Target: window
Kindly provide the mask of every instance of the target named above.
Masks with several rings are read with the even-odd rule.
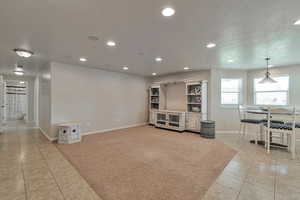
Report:
[[[221,104],[224,105],[236,105],[241,103],[241,96],[242,84],[242,80],[240,79],[221,79]]]
[[[289,76],[283,76],[281,77],[274,77],[272,78],[278,82],[276,83],[268,83],[262,84],[258,82],[262,80],[262,78],[260,78],[254,79],[254,101],[256,105],[288,105],[289,80]]]

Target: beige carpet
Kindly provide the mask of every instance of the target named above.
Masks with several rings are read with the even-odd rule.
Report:
[[[78,169],[80,173],[97,193],[101,197],[105,200],[199,200],[233,157],[236,152],[227,146],[215,140],[209,140],[201,138],[198,134],[184,133],[185,134],[164,130],[158,129],[148,126],[139,127],[91,135],[83,137],[83,142],[69,145],[57,145],[69,161]]]

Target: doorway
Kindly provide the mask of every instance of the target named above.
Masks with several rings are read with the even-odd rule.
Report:
[[[8,122],[9,121],[27,121],[28,119],[28,85],[27,81],[9,80],[5,81],[5,92],[4,99],[5,103],[4,120]]]

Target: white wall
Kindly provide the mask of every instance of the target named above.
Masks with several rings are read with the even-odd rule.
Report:
[[[220,131],[234,131],[238,130],[240,125],[239,121],[238,108],[237,106],[233,107],[221,105],[221,78],[242,78],[242,98],[243,102],[241,103],[247,104],[248,83],[247,76],[247,71],[243,70],[229,70],[215,69],[211,69],[211,96],[212,94],[211,101],[211,119],[216,120],[216,129]]]
[[[38,101],[39,99],[38,106],[38,120],[39,126],[46,135],[51,139],[52,139],[56,136],[52,134],[51,129],[51,70],[50,63],[46,65],[41,67],[39,72],[38,79],[38,87],[39,85],[38,94]]]
[[[186,98],[185,87],[186,89],[185,83],[181,82],[183,83],[169,84],[167,84],[165,89],[166,91],[166,97],[165,95],[166,101],[166,108],[167,110],[186,111]]]
[[[52,126],[61,123],[76,121],[81,122],[81,128],[83,133],[107,130],[112,129],[146,123],[148,114],[148,94],[147,90],[149,86],[149,80],[141,77],[126,74],[95,69],[58,63],[51,63],[52,80],[51,83],[51,104],[52,102],[51,114]],[[53,128],[53,137],[57,132]]]

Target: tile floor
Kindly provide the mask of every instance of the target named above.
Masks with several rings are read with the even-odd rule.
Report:
[[[0,135],[0,199],[3,200],[100,200],[96,193],[92,190],[86,182],[78,173],[74,168],[61,154],[52,143],[48,142],[38,129],[23,128],[21,129],[11,129]]]
[[[87,183],[78,173],[74,168],[51,143],[44,138],[38,129],[25,128],[18,128],[6,130],[4,134],[0,134],[0,199],[3,200],[88,200],[100,200],[101,198],[91,189]],[[277,150],[272,151],[269,156],[264,149],[248,142],[249,138],[241,138],[235,134],[218,134],[217,139],[238,150],[238,153],[224,170],[217,180],[210,188],[202,200],[270,200],[300,200],[300,142],[297,143],[298,149],[296,160],[290,160],[290,154],[283,151]]]

